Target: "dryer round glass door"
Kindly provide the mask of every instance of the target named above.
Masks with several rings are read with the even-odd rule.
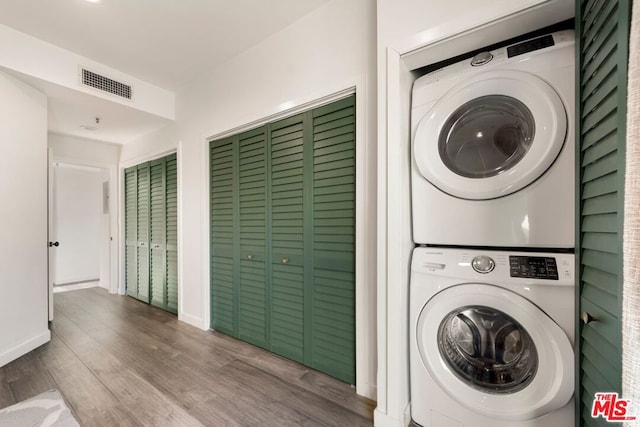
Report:
[[[521,161],[531,146],[535,132],[535,121],[530,110],[518,99],[502,95],[489,95],[479,97],[465,103],[452,113],[440,131],[438,146],[440,158],[449,169],[461,176],[469,178],[488,178],[509,170]]]
[[[422,363],[439,386],[453,399],[476,413],[497,419],[524,420],[535,418],[565,406],[573,395],[574,383],[574,353],[571,343],[562,329],[534,304],[521,296],[498,286],[483,284],[462,284],[447,288],[431,298],[421,310],[416,327],[416,344]]]
[[[555,91],[545,82],[530,74],[517,71],[495,71],[480,74],[444,94],[419,123],[414,136],[413,149],[417,168],[424,177],[442,191],[456,197],[475,200],[483,200],[502,197],[522,189],[540,177],[555,161],[563,147],[567,128],[567,118],[563,103]]]

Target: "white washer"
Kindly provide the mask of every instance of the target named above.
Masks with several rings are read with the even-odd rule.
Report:
[[[414,84],[412,98],[412,205],[414,242],[421,244],[507,247],[574,248],[575,159],[574,146],[574,36],[572,31],[563,31],[478,55],[472,59],[451,65],[417,79]]]
[[[411,412],[413,421],[425,427],[538,427],[574,425],[574,254],[561,253],[507,252],[486,250],[419,247],[413,252],[410,292],[410,370]]]

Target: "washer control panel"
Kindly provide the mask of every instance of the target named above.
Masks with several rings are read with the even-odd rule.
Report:
[[[556,259],[553,257],[521,256],[509,256],[510,274],[511,277],[528,278],[555,280],[559,279]]]
[[[486,249],[429,247],[415,247],[412,255],[411,270],[412,277],[447,277],[452,279],[454,283],[485,281],[497,284],[511,284],[529,287],[533,285],[554,286],[575,286],[575,255],[570,253],[554,252],[546,252],[502,251]]]

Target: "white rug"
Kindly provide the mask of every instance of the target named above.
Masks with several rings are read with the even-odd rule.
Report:
[[[50,390],[42,394],[0,410],[0,427],[24,427],[28,426],[33,427],[78,427],[79,425],[66,405],[60,393],[56,390]]]

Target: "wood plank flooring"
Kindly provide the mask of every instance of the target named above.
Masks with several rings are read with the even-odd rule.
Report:
[[[0,409],[53,388],[59,389],[81,426],[371,426],[375,403],[356,395],[352,387],[326,375],[219,333],[200,330],[177,320],[175,316],[128,297],[109,295],[104,289],[93,288],[56,294],[51,342],[0,369]]]

